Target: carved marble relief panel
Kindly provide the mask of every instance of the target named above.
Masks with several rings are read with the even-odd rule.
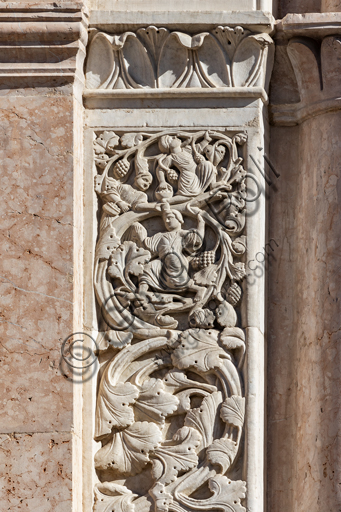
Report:
[[[245,225],[246,171],[243,164],[243,148],[247,143],[246,132],[207,130],[119,131],[95,131],[94,154],[97,171],[94,184],[99,202],[99,228],[95,259],[94,282],[99,322],[99,342],[102,363],[97,392],[95,439],[101,443],[94,459],[99,483],[95,487],[95,512],[148,512],[214,510],[241,512],[246,510],[243,503],[247,490],[243,480],[245,393],[243,367],[245,352],[245,333],[240,327],[241,284],[245,276],[244,254],[246,249]]]
[[[112,35],[95,30],[89,48],[86,67],[86,88],[91,89],[185,88],[215,88],[264,86],[266,81],[265,66],[267,60],[269,45],[271,48],[273,41],[267,33],[254,33],[240,26],[233,27],[219,26],[210,31],[192,34],[150,26],[133,32],[129,31],[120,34]]]

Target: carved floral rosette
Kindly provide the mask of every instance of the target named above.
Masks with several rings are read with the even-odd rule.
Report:
[[[99,198],[99,232],[95,258],[94,283],[98,308],[100,331],[98,342],[103,356],[97,398],[95,439],[103,444],[94,457],[99,481],[95,489],[95,512],[220,510],[242,512],[247,485],[242,480],[245,401],[242,370],[245,348],[245,334],[238,325],[238,310],[241,300],[241,282],[245,276],[243,257],[246,247],[243,233],[245,222],[246,171],[243,167],[242,148],[247,138],[244,133],[231,134],[220,130],[180,131],[165,130],[161,132],[116,133],[112,131],[98,132],[93,143],[97,173],[94,187]]]
[[[240,26],[233,27],[217,26],[213,31],[190,34],[178,31],[173,31],[160,27],[150,26],[133,32],[129,31],[121,34],[110,34],[98,31],[94,34],[90,44],[85,71],[86,75],[86,87],[90,89],[188,88],[250,87],[259,86],[264,87],[266,82],[265,69],[269,50],[273,53],[273,41],[267,33],[254,33]]]

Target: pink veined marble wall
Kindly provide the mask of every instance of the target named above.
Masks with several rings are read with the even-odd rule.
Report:
[[[1,449],[1,509],[10,511],[29,510],[64,512],[71,510],[72,426],[72,385],[60,374],[59,367],[61,341],[73,330],[73,102],[72,94],[43,94],[33,90],[31,95],[26,89],[25,95],[5,94],[0,97],[1,139],[0,143],[2,200],[0,205],[2,245],[1,272],[1,330],[2,404],[0,415]]]
[[[340,54],[339,15],[335,13],[330,15],[292,16],[288,18],[289,33],[282,32],[282,41],[277,50],[277,71],[273,76],[272,99],[272,121],[277,125],[271,128],[271,159],[281,177],[276,182],[276,190],[270,187],[269,218],[270,237],[274,237],[282,247],[269,269],[268,340],[268,510],[299,512],[307,510],[311,512],[333,512],[341,510],[340,421],[341,356],[340,347],[341,249],[340,245],[341,197],[341,144],[340,140],[341,114],[339,103],[340,88],[339,71]],[[289,84],[295,92],[295,101],[289,96]],[[332,7],[332,2],[324,2],[324,8]]]
[[[1,346],[2,406],[0,412],[0,440],[1,509],[12,511],[67,512],[72,509],[72,447],[76,436],[73,415],[73,388],[59,371],[61,341],[74,330],[74,292],[80,285],[74,281],[74,265],[75,216],[80,215],[74,203],[74,136],[83,129],[75,119],[73,90],[63,87],[44,89],[41,84],[34,89],[3,89],[0,96],[1,156],[1,230],[2,238],[1,279]],[[340,207],[341,115],[339,111],[315,116],[293,127],[271,127],[271,159],[281,176],[270,191],[269,208],[269,238],[273,238],[281,245],[269,267],[268,292],[268,412],[267,495],[269,512],[337,512],[341,510],[340,419],[340,329]],[[339,0],[284,0],[279,3],[279,17],[291,12],[341,12]],[[298,103],[298,94],[292,74],[280,83],[276,103]],[[274,76],[282,77],[275,64]]]
[[[334,512],[341,509],[341,449],[339,436],[341,371],[340,350],[341,249],[340,245],[341,199],[341,147],[339,135],[341,127],[341,114],[337,112],[315,117],[306,121],[300,127],[272,128],[271,138],[272,159],[281,175],[276,184],[278,189],[270,194],[270,236],[280,241],[281,249],[269,269],[269,330],[268,353],[268,510],[299,512],[307,510],[311,512]]]

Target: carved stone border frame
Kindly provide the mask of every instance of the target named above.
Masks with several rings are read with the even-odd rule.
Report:
[[[252,286],[244,285],[244,301],[242,307],[242,326],[246,333],[247,355],[245,362],[246,412],[246,428],[244,472],[248,487],[246,507],[259,512],[263,512],[264,484],[264,425],[265,349],[264,345],[265,275],[255,280]],[[96,217],[97,199],[93,191],[94,164],[92,147],[94,130],[109,129],[124,131],[159,131],[163,114],[161,99],[157,109],[133,109],[95,110],[91,109],[86,112],[85,147],[85,223],[86,227],[84,244],[85,250],[85,326],[96,335],[95,304],[93,293],[92,274],[94,249],[97,233],[97,221]],[[216,123],[209,119],[210,129],[227,129],[231,132],[243,131],[248,134],[248,141],[244,148],[244,157],[247,170],[256,176],[260,185],[264,190],[265,180],[250,158],[250,154],[257,160],[259,167],[263,169],[263,149],[259,150],[265,146],[263,108],[262,100],[233,99],[223,101],[227,109],[214,110],[214,117],[221,121]],[[93,440],[95,398],[97,383],[95,378],[83,385],[83,408],[84,424],[83,437],[84,511],[90,510],[93,498],[92,491],[95,481],[95,475],[93,467],[93,457],[98,448]],[[251,202],[247,206],[249,212],[246,223],[247,249],[245,262],[252,260],[259,251],[263,251],[266,240],[266,201],[262,192],[257,202],[256,213],[252,213],[255,205]],[[182,130],[200,129],[209,127],[194,120],[195,126],[186,126],[180,121]],[[240,108],[245,108],[246,117],[244,123],[237,125],[234,121],[241,118]],[[207,111],[202,104],[196,117],[203,118],[207,116]],[[85,446],[93,446],[91,450],[84,450]],[[182,108],[182,116],[186,117]],[[225,116],[226,112],[233,114]],[[171,118],[166,124],[171,124]],[[169,126],[175,129],[179,126]]]
[[[94,132],[109,130],[124,132],[144,130],[156,132],[165,129],[195,130],[204,129],[226,130],[231,133],[244,132],[249,137],[243,148],[244,166],[248,173],[253,175],[258,183],[260,194],[256,202],[247,202],[247,215],[244,233],[247,237],[246,264],[255,258],[256,254],[264,251],[266,240],[266,209],[264,169],[268,142],[267,97],[266,89],[271,71],[273,54],[270,37],[266,34],[268,57],[264,64],[262,86],[201,88],[195,87],[172,89],[151,89],[145,87],[109,90],[84,89],[85,121],[84,143],[85,151],[85,223],[87,227],[84,240],[85,266],[84,284],[85,292],[85,326],[96,335],[96,309],[93,288],[93,266],[97,229],[97,199],[93,190],[93,180],[95,172],[93,149]],[[246,420],[243,479],[247,484],[247,496],[242,505],[254,512],[264,512],[265,504],[264,473],[265,445],[265,272],[255,278],[247,267],[252,276],[248,286],[244,280],[244,296],[241,308],[242,326],[246,336],[246,357],[244,363],[244,370],[246,405]],[[100,445],[94,442],[94,421],[97,381],[93,379],[83,385],[83,456],[83,512],[92,510],[94,485],[96,481],[94,466],[94,456]],[[112,34],[121,34],[129,30],[135,31],[142,25],[120,24],[101,25],[99,13],[93,28],[99,28]],[[247,28],[255,33],[272,31],[271,19],[267,27],[257,22]],[[192,26],[192,32],[211,30],[223,22],[214,23],[211,19],[209,26],[204,22],[196,27]],[[164,25],[171,30],[187,31],[184,18],[182,23]],[[149,21],[145,20],[144,27],[155,24],[152,12]],[[248,178],[251,189],[256,180]],[[120,41],[113,39],[114,46]],[[229,25],[229,18],[224,23]]]

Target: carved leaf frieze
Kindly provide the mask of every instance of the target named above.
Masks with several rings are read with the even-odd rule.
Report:
[[[112,35],[97,31],[90,44],[86,66],[86,87],[90,89],[170,88],[189,88],[196,87],[207,88],[244,86],[249,87],[259,85],[264,87],[264,70],[269,45],[272,45],[272,39],[266,34],[254,34],[238,26],[234,28],[219,26],[209,32],[204,32],[194,35],[178,31],[171,31],[161,27],[150,26],[134,32],[128,32],[118,35]]]

